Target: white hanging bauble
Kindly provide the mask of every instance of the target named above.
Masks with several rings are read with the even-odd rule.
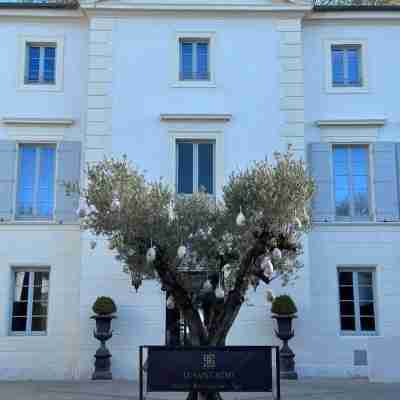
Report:
[[[282,257],[282,253],[280,249],[278,248],[274,248],[272,252],[272,257],[276,259],[281,259]]]
[[[179,246],[177,253],[178,258],[182,259],[186,254],[187,249],[186,248],[184,245],[180,245],[182,246]]]
[[[175,219],[174,204],[172,200],[171,200],[168,207],[168,213],[169,221],[171,222]]]
[[[147,263],[153,263],[156,257],[156,251],[154,247],[150,247],[147,252],[146,255],[146,259]]]
[[[302,228],[302,224],[301,220],[297,217],[295,217],[294,222],[294,224],[297,229],[301,229]]]
[[[208,279],[204,282],[203,286],[203,290],[206,292],[208,292],[212,291],[212,285],[209,279]]]
[[[84,218],[87,214],[87,205],[85,200],[84,199],[80,199],[78,209],[76,211],[77,216],[80,218]]]
[[[96,206],[92,204],[92,205],[89,206],[89,212],[92,213],[96,213],[97,211],[97,210]]]
[[[243,211],[240,211],[236,218],[236,222],[237,226],[241,227],[242,226],[245,224],[246,220],[246,219],[243,213],[241,212]]]
[[[175,303],[174,299],[172,295],[170,295],[167,300],[166,305],[167,308],[170,309],[170,310],[175,308]]]
[[[225,294],[223,289],[219,286],[215,289],[215,292],[214,292],[217,299],[220,299],[224,298]]]
[[[96,247],[97,245],[97,242],[94,240],[90,241],[90,247],[93,251]]]
[[[266,292],[266,298],[267,302],[272,303],[272,302],[274,299],[274,297],[272,289],[267,289]]]
[[[114,198],[112,201],[111,205],[111,209],[114,210],[119,210],[120,206],[120,202],[118,198]]]
[[[261,264],[261,268],[264,272],[264,275],[267,277],[271,277],[273,273],[274,270],[273,265],[269,257],[264,257],[264,258]]]

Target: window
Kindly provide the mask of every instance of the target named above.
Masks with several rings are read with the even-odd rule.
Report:
[[[12,333],[29,335],[36,334],[42,334],[46,332],[47,328],[48,306],[49,280],[49,269],[21,269],[19,268],[14,270],[14,288],[12,310],[12,316],[11,329]]]
[[[180,39],[180,80],[210,80],[209,67],[209,39],[185,39]]]
[[[28,218],[49,219],[53,219],[54,201],[55,171],[55,146],[48,144],[20,144],[19,149],[18,178],[16,218],[21,219]]]
[[[215,167],[214,165],[215,143],[208,141],[189,141],[181,140],[176,142],[176,166],[177,171],[176,175],[177,189],[177,193],[184,194],[190,194],[202,190],[210,194],[215,194]]]
[[[374,289],[374,269],[356,269],[352,270],[343,268],[338,270],[340,311],[340,321],[341,331],[344,333],[372,334],[376,333],[376,327]]]
[[[358,87],[362,86],[361,49],[361,45],[331,45],[332,83],[334,87],[354,86]]]
[[[50,43],[45,44],[35,43],[26,43],[26,51],[25,80],[25,84],[55,84],[56,76],[56,43]]]
[[[343,146],[333,146],[334,181],[335,191],[335,200],[336,218],[341,219],[351,218],[354,219],[368,219],[370,215],[369,174],[369,150],[368,146],[357,145]]]

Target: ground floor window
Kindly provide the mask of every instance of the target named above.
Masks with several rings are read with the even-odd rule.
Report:
[[[361,269],[339,268],[338,272],[339,290],[340,314],[340,320],[341,332],[344,334],[376,334],[376,318],[375,279],[375,270],[371,268],[365,269]]]
[[[14,334],[32,335],[37,334],[45,334],[47,330],[48,306],[49,280],[49,268],[34,269],[16,268],[13,271],[13,296],[12,311],[11,332]]]

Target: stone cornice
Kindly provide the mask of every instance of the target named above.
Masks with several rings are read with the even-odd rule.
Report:
[[[3,124],[7,125],[22,126],[70,126],[74,123],[74,119],[64,118],[38,118],[16,117],[3,117],[2,120]]]
[[[360,126],[379,127],[384,125],[387,119],[384,118],[377,118],[373,119],[338,119],[320,120],[316,121],[316,125],[320,127],[355,127]]]
[[[191,121],[210,122],[227,122],[231,120],[232,116],[231,114],[160,114],[160,120],[166,122],[187,122]]]

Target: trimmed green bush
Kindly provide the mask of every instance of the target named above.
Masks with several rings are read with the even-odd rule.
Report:
[[[289,295],[283,295],[275,297],[272,303],[271,310],[272,313],[278,315],[292,315],[297,313],[297,308],[294,301],[293,300]]]
[[[97,298],[92,307],[92,309],[95,314],[102,315],[112,314],[116,312],[117,308],[113,300],[109,297],[101,296],[102,297],[97,297]]]

